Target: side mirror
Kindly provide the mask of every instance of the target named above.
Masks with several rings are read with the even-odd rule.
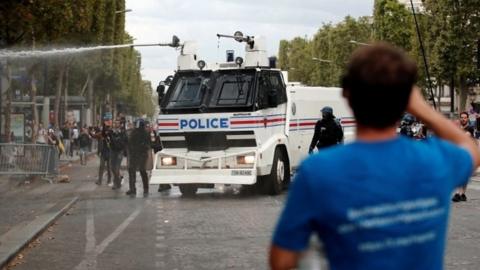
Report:
[[[206,78],[208,79],[203,80],[201,84],[201,88],[204,89],[210,90],[210,83],[209,85],[210,79]]]
[[[271,89],[268,93],[268,106],[271,108],[277,107],[278,105],[278,94],[276,90],[277,89]]]
[[[173,80],[173,75],[172,77],[171,75],[167,77],[164,82],[166,84],[164,85],[170,86]]]
[[[159,96],[163,96],[165,93],[165,82],[163,82],[163,85],[161,81],[159,85],[158,85],[156,90]]]

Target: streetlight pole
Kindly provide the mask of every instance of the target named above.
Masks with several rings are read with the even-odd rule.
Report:
[[[435,98],[433,91],[433,88],[429,71],[428,60],[427,62],[425,51],[421,34],[416,14],[414,5],[412,0],[410,0],[410,2],[414,19],[416,28],[417,35],[419,40],[420,47],[422,54],[425,67],[425,69],[428,85],[430,92],[431,97],[430,99],[432,102],[435,109],[437,108]]]
[[[316,57],[312,57],[312,60],[316,62],[322,63],[333,64],[333,61],[331,60],[321,59]],[[328,82],[329,84],[332,76],[332,71],[329,72],[331,73],[327,73],[328,75],[326,79],[328,80]],[[330,64],[330,68],[333,69],[333,66],[331,65]],[[322,73],[320,69],[320,71],[320,76]]]
[[[3,76],[4,62],[2,61],[0,61],[0,143],[3,142],[3,138],[1,132],[1,131],[3,128],[2,124],[3,124],[2,118],[3,102],[2,95],[3,97]]]
[[[131,9],[124,9],[126,10],[121,10],[115,11],[115,14],[125,13],[130,12],[133,10]]]
[[[312,57],[313,62],[314,61],[326,63],[332,63],[332,61],[330,60],[321,59],[314,57]]]
[[[350,40],[349,43],[363,46],[372,46],[372,44],[360,42],[354,40]]]

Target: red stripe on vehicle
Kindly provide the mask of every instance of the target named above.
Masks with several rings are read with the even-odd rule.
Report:
[[[158,126],[163,127],[173,127],[171,126],[175,127],[178,127],[179,124],[177,123],[157,123]]]
[[[303,122],[298,124],[300,125],[298,126],[312,126],[316,125],[316,122]]]
[[[263,123],[263,120],[233,120],[235,121],[231,121],[230,124],[234,125],[238,124],[236,125],[249,124],[259,124]]]
[[[281,122],[285,121],[285,118],[273,118],[275,119],[270,119],[244,120],[234,120],[229,123],[232,125],[236,125],[253,124],[259,124],[272,123]]]
[[[277,118],[275,119],[268,119],[267,122],[268,123],[282,122],[286,120],[285,118]]]

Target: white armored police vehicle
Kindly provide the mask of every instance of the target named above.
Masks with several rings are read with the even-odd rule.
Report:
[[[178,184],[182,194],[190,195],[195,194],[198,188],[213,188],[215,184],[256,185],[262,192],[273,195],[279,194],[289,184],[291,173],[307,155],[315,126],[321,115],[320,111],[323,106],[331,106],[344,129],[346,140],[353,137],[355,123],[339,88],[309,87],[298,85],[288,85],[281,71],[270,67],[265,46],[265,40],[261,37],[244,36],[240,31],[233,36],[217,35],[221,37],[228,37],[247,44],[245,59],[238,57],[232,62],[219,64],[213,68],[209,68],[204,61],[197,59],[193,43],[184,42],[178,61],[178,69],[171,82],[168,90],[161,102],[157,125],[163,148],[155,157],[150,184]]]

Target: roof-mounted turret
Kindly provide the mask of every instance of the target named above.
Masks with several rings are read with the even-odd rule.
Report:
[[[206,62],[201,60],[197,62],[197,47],[196,42],[192,41],[185,41],[184,43],[180,43],[180,39],[174,35],[171,42],[167,43],[142,44],[132,44],[131,47],[141,47],[152,46],[171,47],[180,50],[180,54],[177,59],[177,70],[203,70],[206,66]]]
[[[264,37],[260,36],[256,37],[252,36],[244,36],[242,32],[236,31],[232,37],[231,35],[217,34],[217,38],[231,38],[240,43],[244,42],[246,43],[245,50],[246,51],[245,58],[242,65],[244,67],[269,67],[269,62],[266,49],[266,41]]]
[[[197,64],[197,46],[196,42],[192,41],[186,41],[181,45],[180,52],[180,53],[177,58],[177,69],[180,70],[198,70],[199,68]]]

